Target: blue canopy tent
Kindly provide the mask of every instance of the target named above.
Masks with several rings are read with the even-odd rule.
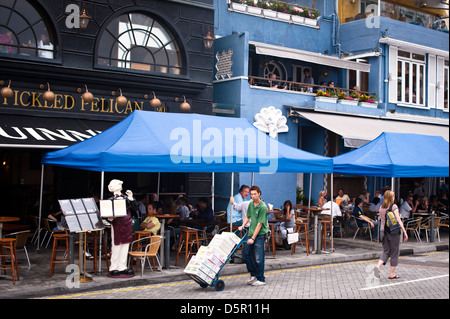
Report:
[[[45,154],[42,159],[42,167],[50,165],[102,172],[101,192],[104,188],[104,172],[249,172],[272,173],[281,172],[332,173],[332,159],[300,150],[277,141],[260,131],[245,119],[239,118],[231,118],[194,114],[165,113],[142,111],[134,111],[131,115],[107,130],[89,139],[60,150]],[[41,174],[41,194],[43,174]],[[230,194],[233,195],[233,187]]]
[[[449,144],[442,136],[434,136],[404,133],[392,133],[384,132],[374,140],[363,146],[348,153],[337,156],[333,158],[334,173],[364,176],[391,177],[391,186],[394,190],[394,178],[399,177],[444,177],[449,176]],[[434,214],[431,219],[431,241],[434,241]]]
[[[415,134],[393,133],[384,132],[374,140],[363,146],[350,152],[337,156],[333,158],[333,173],[364,176],[393,177],[444,177],[449,176],[449,143],[443,138],[439,136],[432,136]]]
[[[300,150],[277,141],[257,129],[245,119],[192,114],[165,113],[142,111],[134,111],[131,115],[109,129],[89,139],[60,150],[43,155],[42,164],[60,166],[93,171],[120,172],[257,172],[266,173],[285,172],[332,173],[332,159]]]

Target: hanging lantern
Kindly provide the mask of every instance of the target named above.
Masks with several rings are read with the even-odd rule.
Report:
[[[9,82],[8,86],[1,89],[1,94],[3,97],[9,99],[7,98],[12,98],[14,94],[12,89],[10,88],[11,80],[9,80]]]
[[[160,100],[156,98],[155,94],[152,90],[153,98],[150,102],[151,106],[155,108],[157,108],[161,107],[162,104]]]
[[[119,87],[120,94],[121,95],[116,98],[116,103],[120,106],[122,107],[126,105],[127,103],[127,99],[126,97],[122,95],[122,91]]]
[[[88,24],[91,19],[91,17],[87,14],[85,5],[82,9],[82,13],[79,17],[80,29],[84,29],[83,30],[87,29]]]
[[[186,102],[186,98],[183,94],[184,102],[180,104],[180,107],[181,111],[185,112],[189,112],[191,107],[189,103]]]
[[[48,102],[53,102],[55,99],[55,95],[50,89],[49,83],[47,81],[48,89],[43,95],[43,98]]]
[[[86,91],[86,92],[82,94],[82,98],[85,102],[90,103],[93,101],[94,97],[92,93],[88,91],[87,85],[85,85]]]

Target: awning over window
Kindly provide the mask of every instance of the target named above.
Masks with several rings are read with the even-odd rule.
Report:
[[[363,63],[344,60],[337,57],[323,55],[323,54],[306,51],[295,49],[278,46],[262,43],[250,41],[249,44],[255,46],[257,54],[269,55],[270,56],[285,58],[308,62],[317,64],[346,69],[359,71],[366,72],[370,72],[370,64]]]
[[[65,118],[54,118],[16,115],[2,114],[0,117],[0,148],[39,148],[52,149],[63,148],[94,136],[114,125],[116,122],[92,120]]]
[[[324,113],[318,112],[312,112],[292,111],[297,115],[302,117],[343,137],[345,147],[358,148],[377,138],[382,132],[403,133],[411,133],[437,136],[441,136],[447,141],[449,141],[449,125],[438,125],[379,118],[372,118]],[[417,147],[412,144],[411,147]]]

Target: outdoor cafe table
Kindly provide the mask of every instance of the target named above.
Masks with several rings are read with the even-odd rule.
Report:
[[[160,215],[155,215],[158,219],[162,220],[161,225],[160,233],[162,236],[161,243],[162,249],[160,249],[160,255],[164,268],[165,269],[169,269],[169,264],[170,248],[170,244],[167,250],[164,248],[166,248],[165,241],[165,224],[167,219],[177,218],[181,217],[178,214],[174,215],[168,215],[162,214]],[[170,236],[168,237],[169,241],[170,241]],[[166,261],[165,256],[167,256],[167,260]]]
[[[295,205],[294,208],[300,208],[306,210],[308,213],[308,222],[312,211],[314,218],[314,249],[317,255],[321,253],[319,245],[319,235],[320,235],[318,231],[318,220],[320,213],[321,212],[325,210],[331,210],[328,208],[323,208],[312,206],[311,207],[300,205]]]
[[[5,222],[13,222],[18,221],[21,219],[17,217],[4,216],[0,216],[0,238],[4,237],[3,236],[2,234],[3,224]]]

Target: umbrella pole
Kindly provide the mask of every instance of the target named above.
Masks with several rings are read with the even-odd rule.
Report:
[[[232,172],[231,179],[231,193],[230,197],[233,197],[234,187],[234,172]],[[230,232],[232,232],[233,216],[233,207],[231,207],[230,212]]]
[[[158,177],[157,192],[157,198],[158,202],[160,200],[159,196],[160,192],[160,172],[158,172]]]
[[[98,273],[101,274],[102,272],[102,245],[103,235],[104,229],[101,229],[100,231],[99,248]],[[101,186],[100,199],[104,200],[104,172],[102,169],[101,174]]]
[[[212,172],[212,176],[211,191],[212,195],[211,204],[213,212],[214,212],[215,206],[215,174],[216,173]]]
[[[331,242],[332,252],[334,252],[334,244],[333,227],[333,172],[331,175],[331,206],[330,204],[331,210]],[[340,226],[341,233],[342,235],[342,222]]]
[[[39,211],[38,230],[38,236],[37,247],[36,252],[39,252],[40,242],[40,229],[42,212],[42,208],[43,192],[43,186],[44,172],[45,168],[43,164],[41,166],[41,171],[40,190],[39,207]]]
[[[104,198],[104,172],[102,169],[101,174],[101,183],[100,198],[101,199],[103,200]]]

